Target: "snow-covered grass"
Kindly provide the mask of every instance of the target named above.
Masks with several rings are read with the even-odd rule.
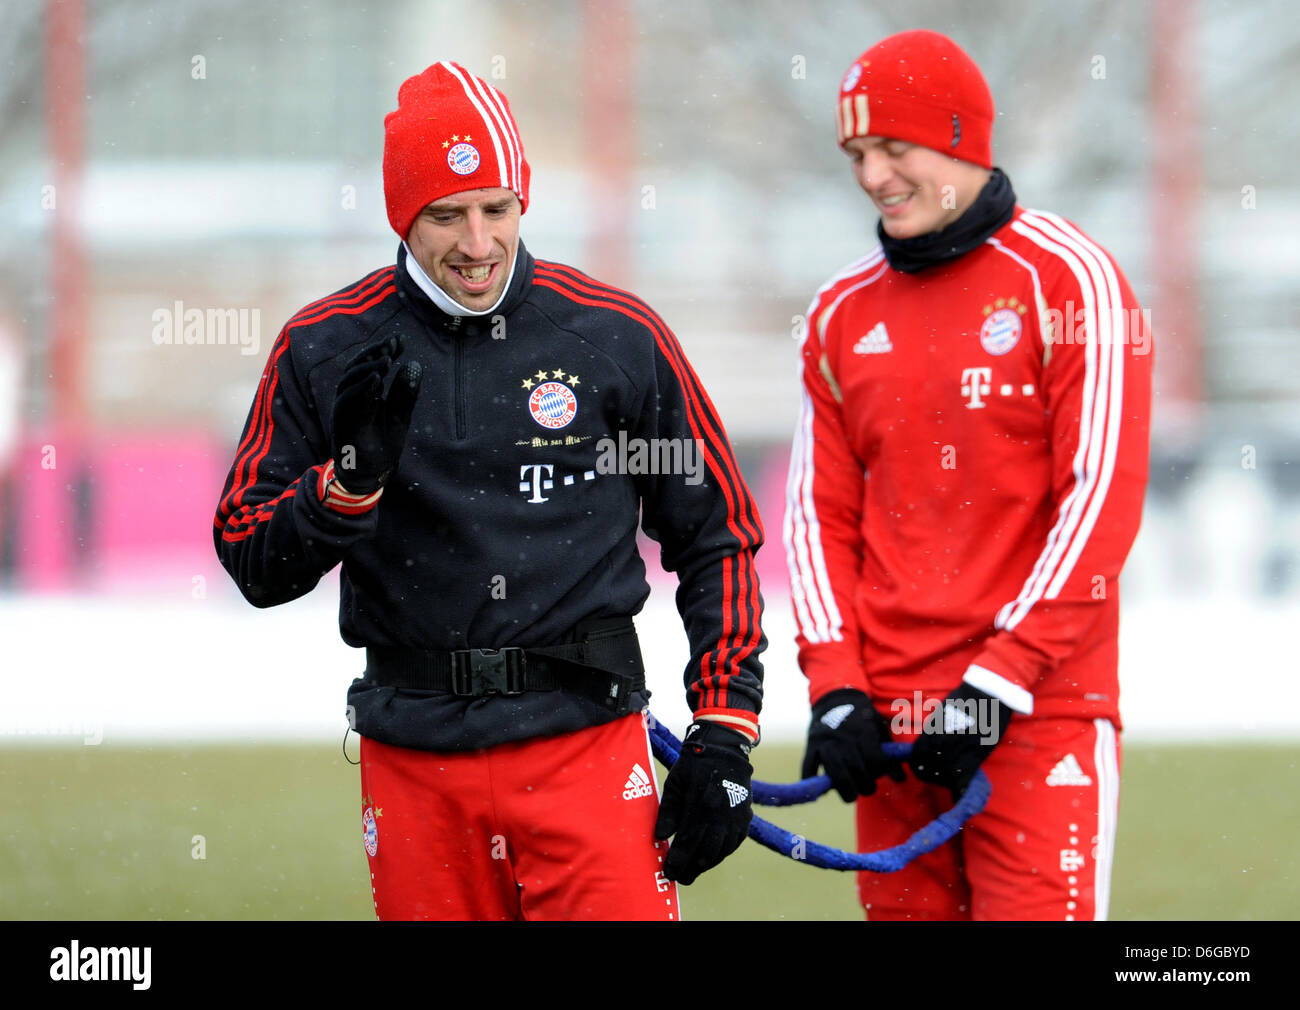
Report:
[[[258,611],[222,589],[203,598],[154,592],[78,596],[0,595],[5,658],[0,674],[0,745],[43,740],[98,742],[137,740],[341,740],[346,727],[345,695],[348,684],[364,670],[364,652],[346,647],[337,636],[337,582],[331,577],[306,598],[272,610]],[[1300,738],[1300,706],[1290,693],[1299,669],[1294,648],[1300,601],[1198,596],[1125,603],[1121,625],[1121,706],[1129,740]],[[778,592],[766,590],[766,688],[762,721],[766,740],[801,740],[808,714],[805,684],[796,666],[790,601]],[[657,717],[679,732],[689,721],[681,681],[688,645],[667,586],[658,586],[637,621]]]

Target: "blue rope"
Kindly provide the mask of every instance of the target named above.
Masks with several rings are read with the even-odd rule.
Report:
[[[748,835],[764,846],[790,858],[825,869],[844,870],[867,870],[884,873],[897,871],[919,856],[934,850],[952,838],[969,818],[984,809],[992,787],[983,771],[978,769],[969,786],[954,806],[899,845],[872,853],[852,853],[805,839],[756,816],[752,820]],[[828,776],[820,775],[785,786],[757,781],[751,782],[753,802],[766,806],[788,806],[813,801],[831,788]],[[663,723],[651,717],[649,721],[653,751],[659,761],[670,769],[680,755],[681,744]],[[886,755],[906,758],[911,744],[887,743],[884,747]]]

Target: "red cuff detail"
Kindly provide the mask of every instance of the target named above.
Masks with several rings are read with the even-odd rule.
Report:
[[[1003,630],[986,639],[982,650],[971,663],[986,669],[1027,691],[1032,691],[1049,669],[1049,665],[1043,658],[1017,639],[1014,633]]]
[[[382,488],[365,495],[347,492],[335,478],[334,460],[330,459],[321,469],[317,483],[318,498],[330,509],[342,514],[353,515],[364,514],[374,507],[382,493]]]
[[[1033,715],[1034,699],[1033,694],[1015,677],[994,666],[981,663],[979,659],[991,660],[986,653],[968,666],[963,678],[963,682],[997,698],[1015,711],[1028,715]]]
[[[701,708],[693,713],[694,720],[713,722],[740,733],[748,738],[752,744],[757,744],[759,737],[759,726],[757,714],[746,710],[729,708]]]

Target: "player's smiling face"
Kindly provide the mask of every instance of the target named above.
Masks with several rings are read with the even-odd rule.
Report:
[[[470,310],[480,311],[492,307],[500,297],[506,283],[517,248],[521,206],[515,194],[508,189],[497,187],[468,191],[447,196],[426,206],[416,218],[408,235],[408,245],[425,273],[454,300]]]
[[[981,166],[951,158],[936,150],[905,141],[881,137],[869,136],[851,139],[843,147],[852,160],[855,177],[880,213],[884,231],[893,239],[906,239],[941,230],[961,216],[979,194],[990,173]]]

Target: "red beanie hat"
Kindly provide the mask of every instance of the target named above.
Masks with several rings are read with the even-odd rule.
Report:
[[[383,168],[385,198],[390,225],[404,241],[414,220],[425,206],[443,197],[474,189],[500,187],[514,191],[527,211],[530,171],[506,96],[456,63],[442,61],[403,82],[398,92],[398,108],[386,116]]]
[[[867,50],[849,67],[842,80],[837,117],[838,140],[841,146],[855,137],[874,135],[912,142],[991,169],[991,142],[994,108],[991,92],[979,68],[959,46],[946,36],[926,30],[912,30],[890,36]]]

